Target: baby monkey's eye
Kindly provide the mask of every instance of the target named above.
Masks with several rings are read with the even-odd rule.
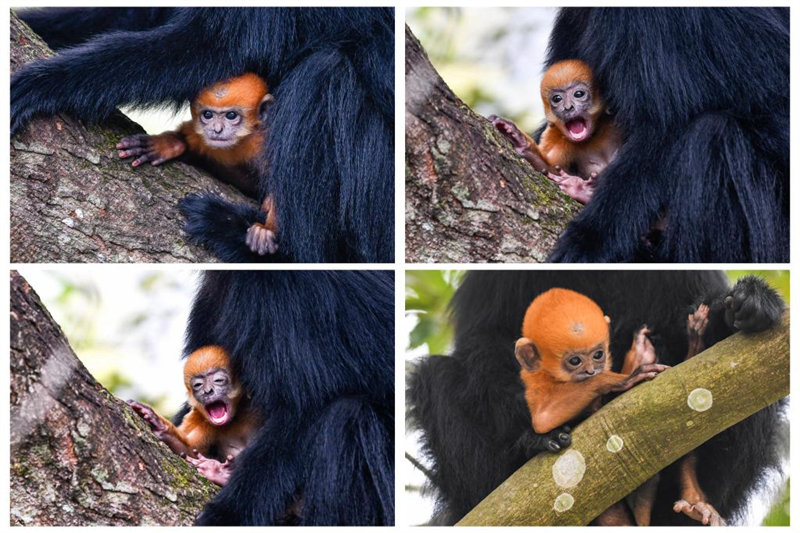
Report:
[[[229,120],[233,120],[237,118],[238,115],[239,114],[233,111],[228,111],[225,116]]]
[[[586,91],[582,90],[577,90],[576,92],[575,90],[574,96],[577,98],[582,98],[586,95]]]
[[[573,366],[577,366],[579,365],[581,361],[579,357],[575,356],[572,356],[568,361],[569,364]]]
[[[562,101],[563,97],[560,95],[554,95],[551,99],[552,102],[554,103],[558,103]]]
[[[601,349],[593,354],[593,358],[596,360],[600,360],[604,357],[604,353]]]
[[[202,115],[204,119],[210,120],[212,117],[213,119],[213,114],[211,111],[205,110],[207,111],[203,111]]]

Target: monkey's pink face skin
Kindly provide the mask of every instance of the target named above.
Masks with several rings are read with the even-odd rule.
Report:
[[[590,86],[583,82],[575,82],[569,85],[552,89],[547,97],[552,111],[559,120],[557,126],[566,137],[573,143],[581,143],[591,138],[594,130],[594,121],[590,113],[592,106],[592,94]]]

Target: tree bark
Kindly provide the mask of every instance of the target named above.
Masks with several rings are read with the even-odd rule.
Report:
[[[406,259],[410,262],[544,262],[555,244],[557,238],[580,208],[580,204],[561,193],[557,186],[532,168],[511,146],[510,142],[497,132],[490,122],[475,113],[454,95],[432,66],[420,43],[406,26]]]
[[[178,201],[187,194],[208,191],[239,203],[253,203],[235,189],[220,182],[200,170],[181,163],[170,163],[157,167],[147,165],[134,169],[130,161],[119,159],[114,145],[121,138],[144,130],[118,112],[101,125],[88,126],[73,118],[63,115],[35,118],[25,130],[12,139],[10,150],[10,213],[11,217],[10,254],[11,262],[215,262],[214,256],[204,248],[185,242],[181,227],[183,219],[177,208]],[[54,54],[12,11],[10,56],[12,73],[28,62]]]
[[[522,525],[586,525],[604,510],[627,495],[656,473],[720,432],[789,394],[789,344],[790,320],[788,310],[777,328],[752,335],[737,334],[711,347],[703,353],[663,373],[651,382],[645,383],[622,395],[589,418],[573,431],[571,447],[558,454],[539,454],[512,475],[463,518],[458,525],[486,525],[499,526]]]
[[[66,339],[33,290],[19,274],[12,270],[10,293],[11,306],[10,321],[10,520],[12,525],[82,526],[87,525],[190,525],[204,505],[218,489],[196,472],[194,468],[159,441],[139,416],[95,381],[75,356]]]

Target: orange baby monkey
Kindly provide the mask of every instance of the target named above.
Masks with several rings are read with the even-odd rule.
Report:
[[[621,144],[621,138],[610,117],[606,112],[606,105],[595,85],[592,72],[587,64],[579,60],[572,59],[558,62],[547,69],[541,82],[541,95],[547,120],[547,125],[538,144],[511,122],[493,115],[489,118],[497,129],[512,142],[514,148],[536,168],[558,184],[563,192],[582,203],[587,203],[593,194],[596,176],[613,160]],[[573,171],[576,175],[567,174]]]
[[[525,388],[525,396],[535,434],[545,434],[584,413],[596,411],[606,393],[624,391],[643,381],[651,379],[669,367],[656,363],[655,349],[647,336],[649,332],[645,326],[634,333],[632,345],[626,355],[621,373],[612,372],[609,348],[609,320],[595,302],[586,296],[570,290],[555,288],[540,294],[531,304],[525,314],[522,329],[523,337],[516,342],[515,355],[522,367],[520,375]],[[698,481],[696,453],[691,452],[678,461],[680,498],[672,509],[704,524],[725,525],[725,521],[707,498]],[[657,473],[622,501],[615,503],[591,522],[596,525],[649,525],[659,480]],[[708,325],[708,305],[700,305],[688,318],[687,328],[688,344],[687,360],[704,349],[703,336]],[[558,448],[550,451],[557,451],[566,443],[560,442]]]
[[[249,402],[241,386],[231,370],[229,359],[225,350],[217,346],[205,346],[188,355],[184,369],[184,381],[191,409],[177,427],[145,404],[133,401],[127,402],[150,426],[154,433],[176,453],[181,455],[198,468],[199,472],[213,482],[224,486],[229,479],[234,458],[245,448],[261,423],[260,418]]]
[[[544,434],[570,421],[591,407],[597,407],[601,397],[607,393],[625,391],[640,382],[651,379],[669,366],[655,363],[655,351],[647,336],[649,332],[645,326],[635,333],[621,373],[611,372],[611,356],[609,352],[609,320],[595,302],[586,296],[570,290],[555,288],[545,292],[536,297],[526,311],[522,329],[523,337],[516,342],[515,355],[522,368],[520,375],[525,388],[525,397],[530,411],[533,429],[537,434]]]
[[[131,165],[135,167],[148,162],[153,166],[179,157],[191,164],[204,168],[220,179],[233,185],[249,196],[255,198],[259,196],[258,180],[254,164],[263,150],[265,136],[263,125],[268,107],[273,101],[266,82],[254,73],[246,73],[240,76],[219,82],[199,93],[191,104],[192,119],[183,123],[177,130],[156,135],[140,134],[124,138],[116,146],[121,158],[135,157]],[[277,222],[273,198],[269,195],[263,200],[262,208],[267,214],[266,222],[253,224],[248,230],[246,241],[251,250],[261,255],[277,251]]]

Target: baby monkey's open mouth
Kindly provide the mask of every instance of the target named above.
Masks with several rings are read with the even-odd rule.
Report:
[[[591,133],[586,121],[583,117],[578,117],[565,123],[570,139],[574,142],[580,142],[585,140],[589,137]]]
[[[230,421],[230,414],[229,405],[225,402],[220,400],[211,402],[205,405],[205,409],[209,416],[209,420],[215,425],[224,425]]]

